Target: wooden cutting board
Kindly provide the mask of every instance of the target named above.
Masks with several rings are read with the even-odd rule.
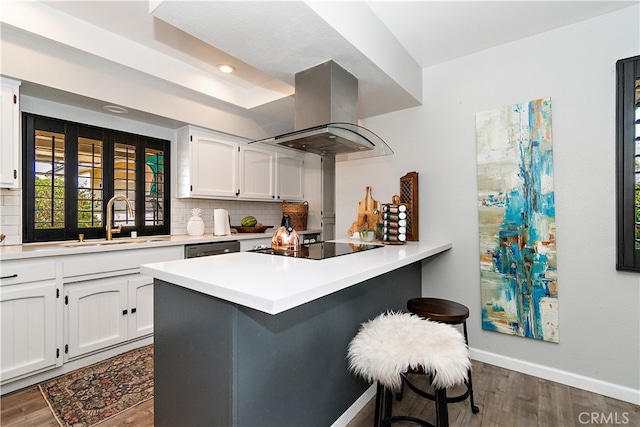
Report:
[[[380,220],[381,204],[372,198],[371,193],[371,186],[366,186],[366,195],[364,199],[358,203],[357,219],[352,224],[348,231],[349,236],[351,236],[366,228],[373,229],[375,232],[377,224]]]

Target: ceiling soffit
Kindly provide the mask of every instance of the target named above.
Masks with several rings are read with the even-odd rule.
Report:
[[[422,94],[421,71],[419,66],[364,2],[313,2],[307,3],[299,1],[187,2],[160,1],[150,8],[154,16],[268,74],[289,85],[293,85],[295,74],[332,59],[359,80],[359,119],[420,105]]]
[[[293,95],[293,87],[272,78],[267,79],[263,78],[259,85],[239,84],[228,78],[224,79],[194,64],[179,59],[172,55],[131,40],[88,22],[39,2],[9,2],[3,5],[2,23],[28,33],[46,39],[136,70],[171,83],[229,104],[248,109]],[[53,20],[57,25],[49,25]]]

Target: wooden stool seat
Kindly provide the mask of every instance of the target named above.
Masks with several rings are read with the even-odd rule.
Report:
[[[411,312],[420,316],[431,320],[449,324],[460,324],[466,321],[469,316],[469,309],[465,306],[456,302],[448,300],[435,298],[415,298],[407,301],[407,309]]]
[[[468,337],[467,333],[466,320],[469,316],[469,309],[462,304],[450,300],[424,297],[425,298],[413,298],[407,302],[407,307],[408,311],[419,316],[432,321],[453,325],[462,324],[465,341],[468,347]],[[471,374],[471,369],[469,369],[468,378],[465,382],[467,389],[465,393],[455,397],[447,397],[447,403],[459,402],[470,398],[470,404],[473,414],[479,413],[479,408],[475,405],[473,393],[473,388]],[[407,384],[412,390],[421,395],[431,399],[433,395],[419,390],[409,382],[405,380]],[[402,389],[397,395],[398,400],[402,398]]]

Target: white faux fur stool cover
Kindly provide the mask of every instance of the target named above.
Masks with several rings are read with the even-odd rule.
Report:
[[[349,367],[354,374],[359,375],[371,383],[378,381],[387,388],[397,391],[401,388],[402,373],[422,367],[426,373],[433,375],[433,386],[437,388],[446,388],[460,383],[466,380],[470,364],[467,345],[462,334],[451,325],[430,321],[413,314],[388,312],[364,323],[349,345],[348,350]]]

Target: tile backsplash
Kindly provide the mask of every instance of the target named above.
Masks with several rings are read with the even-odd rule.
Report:
[[[264,225],[279,227],[282,215],[282,203],[194,199],[171,199],[171,235],[182,235],[187,234],[186,228],[187,222],[191,215],[191,209],[200,208],[202,212],[201,216],[205,223],[205,234],[213,234],[213,210],[219,208],[226,209],[229,213],[232,225],[239,225],[242,218],[249,215],[255,216],[258,221]],[[0,189],[0,232],[6,236],[4,240],[0,245],[18,245],[22,243],[22,211],[21,207],[22,191],[18,190]]]
[[[261,223],[266,226],[279,226],[281,221],[282,213],[282,203],[264,202],[235,201],[192,199],[172,199],[171,227],[171,234],[176,235],[187,234],[186,228],[188,219],[191,217],[191,209],[199,207],[202,211],[202,217],[205,223],[205,234],[213,234],[213,214],[215,209],[226,209],[229,213],[231,225],[239,225],[242,218],[249,215],[254,216]]]
[[[22,212],[21,208],[22,190],[11,190],[2,188],[0,191],[0,233],[6,236],[0,245],[18,245],[22,243],[21,231],[22,229]]]

